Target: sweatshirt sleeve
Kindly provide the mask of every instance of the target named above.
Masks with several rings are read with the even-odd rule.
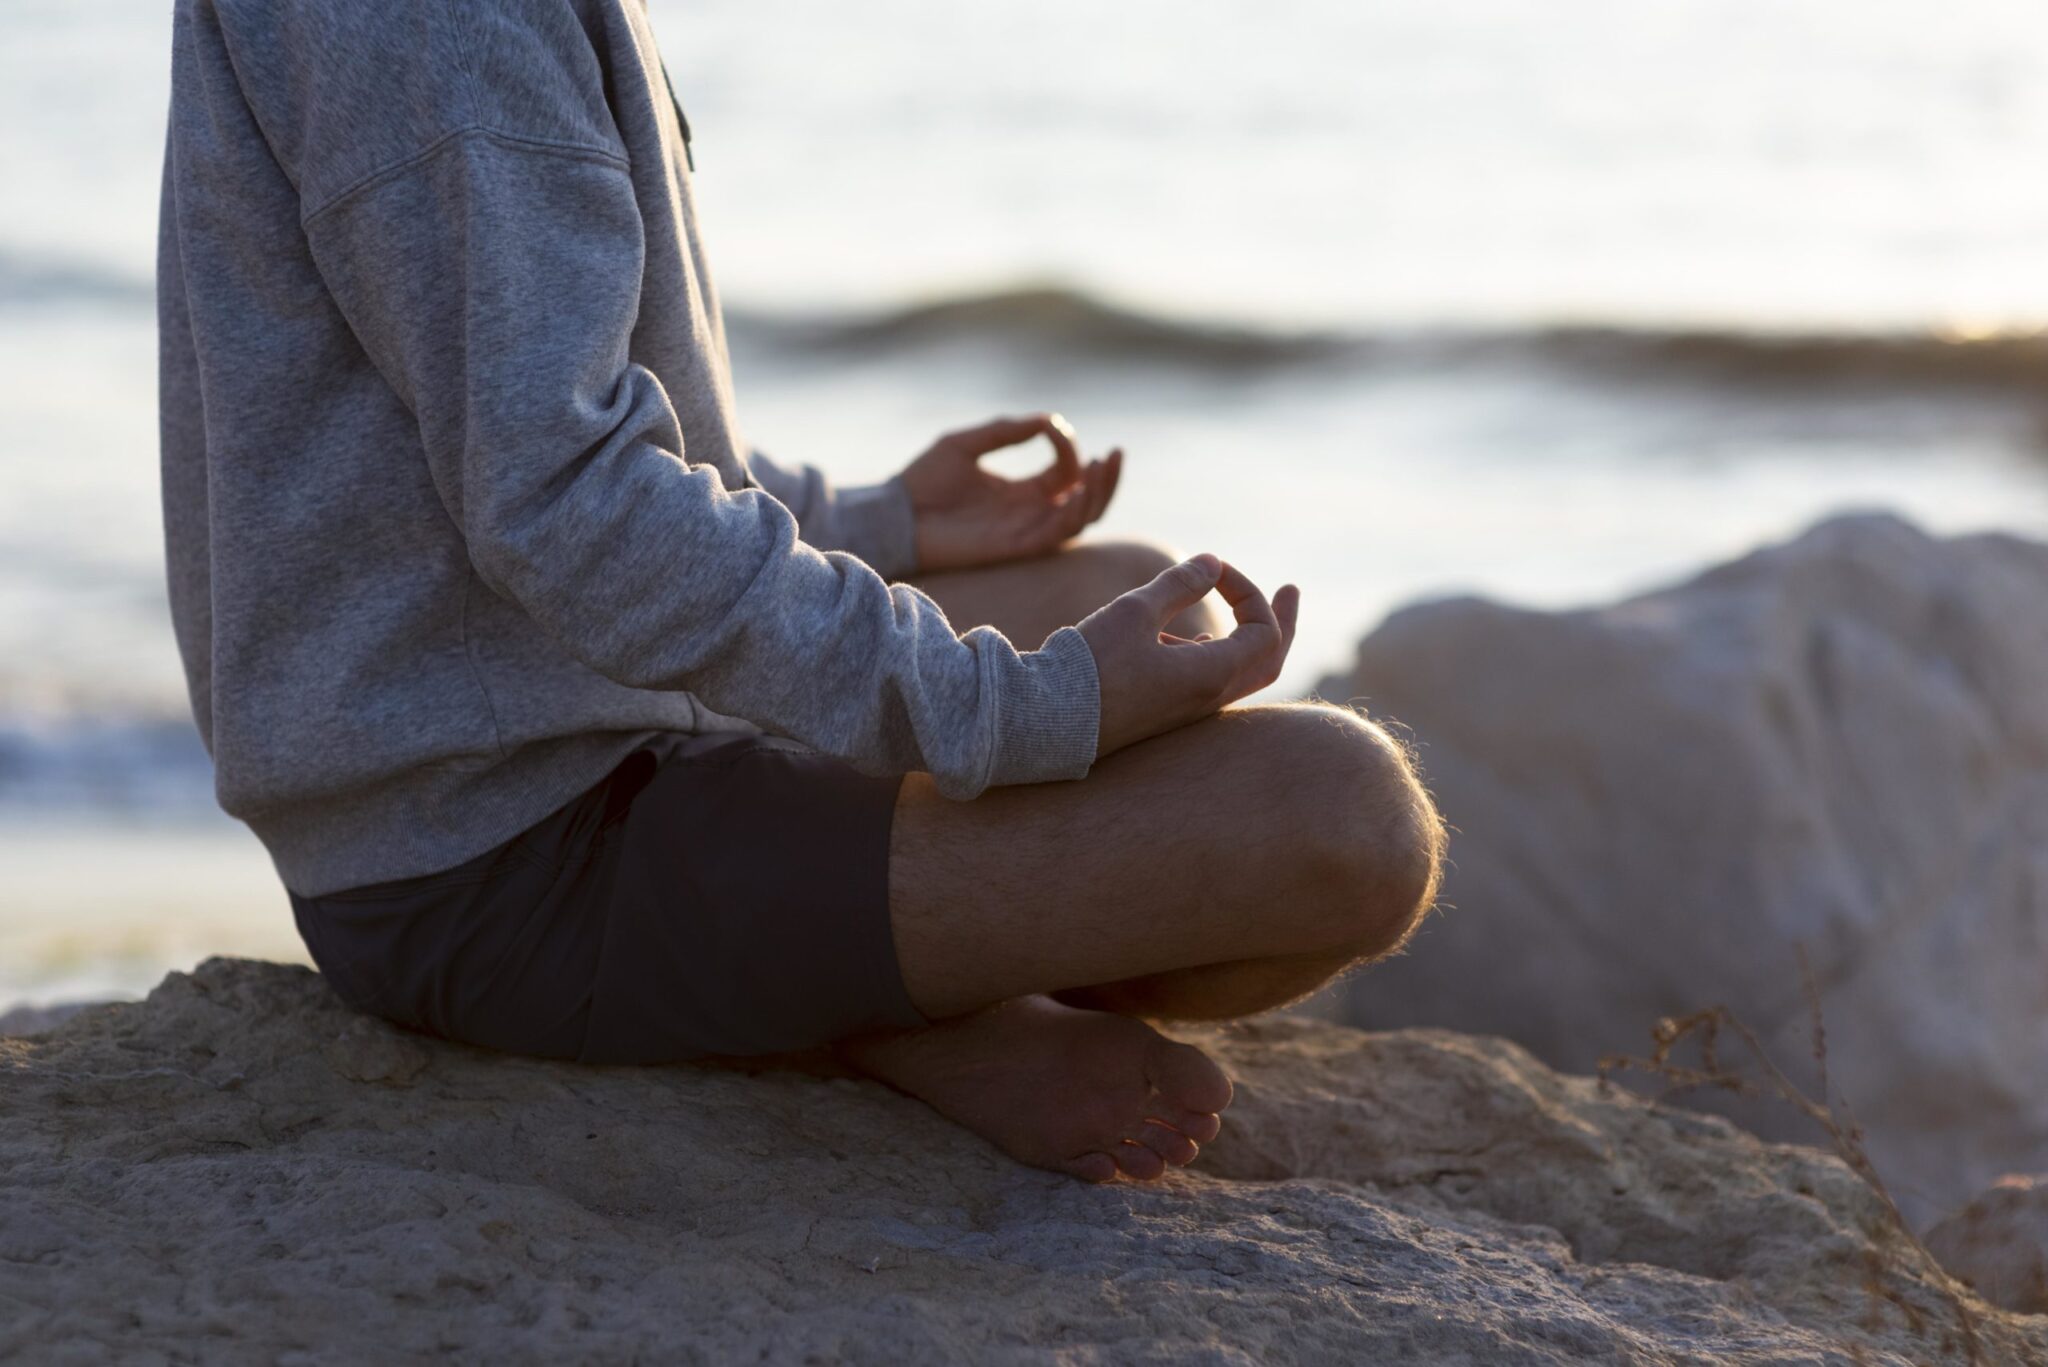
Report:
[[[659,379],[629,355],[642,281],[643,230],[627,165],[602,151],[532,143],[477,129],[451,136],[309,218],[305,228],[321,273],[372,361],[416,416],[432,478],[481,580],[523,609],[589,667],[632,688],[689,690],[718,712],[744,718],[876,773],[930,771],[946,796],[968,798],[990,785],[1080,777],[1092,763],[1100,702],[1094,662],[1086,642],[1069,627],[1026,654],[988,627],[957,636],[936,604],[912,587],[888,584],[862,559],[805,545],[792,512],[762,489],[727,493],[714,469],[687,465],[676,414]]]
[[[887,580],[908,575],[916,569],[914,513],[901,475],[879,484],[838,488],[814,465],[787,467],[757,449],[749,455],[749,467],[757,483],[792,511],[804,541],[822,550],[843,550],[860,558]]]

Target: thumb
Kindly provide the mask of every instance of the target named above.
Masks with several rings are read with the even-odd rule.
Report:
[[[1130,592],[1129,596],[1142,602],[1157,624],[1161,625],[1180,612],[1198,602],[1217,586],[1221,572],[1221,560],[1213,554],[1204,553],[1167,568],[1148,583]]]

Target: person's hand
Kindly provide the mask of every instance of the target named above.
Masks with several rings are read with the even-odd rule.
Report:
[[[1294,638],[1300,595],[1295,585],[1284,585],[1270,601],[1243,573],[1214,555],[1202,554],[1168,568],[1149,583],[1120,596],[1077,624],[1094,656],[1101,690],[1097,758],[1130,744],[1196,721],[1276,680]],[[1186,639],[1162,630],[1167,622],[1213,590],[1232,608],[1237,625],[1227,637]]]
[[[1000,419],[943,435],[902,473],[914,509],[917,568],[926,572],[965,568],[1038,555],[1055,549],[1102,515],[1116,489],[1122,464],[1122,450],[1113,450],[1104,458],[1082,463],[1071,426],[1056,413]],[[980,468],[981,457],[1039,436],[1049,439],[1055,459],[1044,471],[1025,479],[1010,480]]]

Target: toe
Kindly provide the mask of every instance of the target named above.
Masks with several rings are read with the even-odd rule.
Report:
[[[1117,1146],[1115,1162],[1125,1175],[1137,1181],[1153,1181],[1164,1175],[1166,1167],[1166,1161],[1151,1149],[1134,1141],[1126,1140]]]
[[[1130,1138],[1145,1145],[1171,1166],[1185,1166],[1199,1155],[1199,1145],[1186,1135],[1164,1123],[1154,1119],[1145,1122]]]
[[[1182,1112],[1168,1118],[1166,1122],[1199,1145],[1213,1141],[1221,1131],[1221,1117],[1213,1113]]]
[[[1065,1172],[1092,1183],[1105,1183],[1114,1179],[1119,1169],[1117,1162],[1110,1154],[1103,1152],[1092,1152],[1082,1154],[1063,1165]]]
[[[1160,1037],[1152,1043],[1147,1056],[1147,1072],[1150,1083],[1171,1105],[1181,1110],[1200,1114],[1221,1112],[1229,1105],[1232,1094],[1231,1082],[1218,1064],[1207,1055],[1193,1046]]]

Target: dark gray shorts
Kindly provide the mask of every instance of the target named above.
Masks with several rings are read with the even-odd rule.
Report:
[[[809,1048],[863,1030],[924,1024],[902,985],[888,914],[888,851],[898,779],[868,777],[833,759],[751,736],[670,736],[629,756],[603,782],[513,840],[447,872],[312,898],[291,897],[299,930],[315,962],[344,1001],[417,1031],[511,1052],[600,1063],[651,1063]]]

